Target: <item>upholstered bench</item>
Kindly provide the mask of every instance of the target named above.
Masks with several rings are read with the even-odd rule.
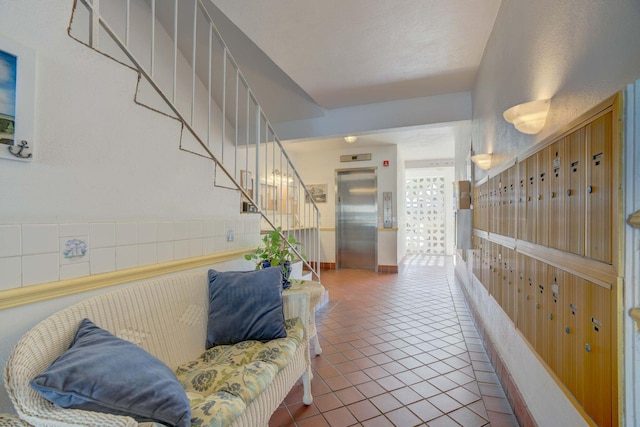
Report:
[[[308,318],[309,296],[305,294],[284,294],[267,290],[263,282],[256,288],[246,287],[259,272],[241,272],[244,289],[232,292],[230,303],[213,297],[212,289],[225,293],[229,289],[238,289],[225,273],[217,273],[219,286],[204,272],[182,274],[138,283],[110,293],[91,298],[66,308],[44,320],[23,336],[12,352],[5,369],[5,385],[19,418],[32,426],[135,426],[148,422],[185,426],[266,426],[272,414],[302,375],[305,404],[311,404],[309,345],[305,324],[300,320]],[[76,390],[58,390],[59,384],[72,381],[56,379],[57,372],[65,369],[67,360],[86,362],[84,357],[72,358],[73,352],[86,343],[108,344],[107,350],[97,352],[100,363],[111,367],[92,383],[82,386],[80,403],[90,402],[89,409],[65,408],[48,400],[63,397],[62,402],[79,400]],[[277,313],[283,318],[283,332],[275,339],[261,339],[264,329],[259,320]],[[257,339],[242,339],[243,335],[228,344],[228,330],[247,322],[260,325]],[[105,403],[91,393],[113,386],[123,394],[122,401]],[[246,304],[270,307],[254,319],[242,312]],[[158,365],[154,375],[164,377],[139,380],[138,376],[147,366]],[[189,411],[166,416],[165,412],[186,402]],[[95,375],[95,364],[81,369],[81,380]],[[147,402],[168,402],[140,411],[136,404]],[[226,322],[227,312],[238,312],[243,318]],[[127,381],[116,382],[118,377],[131,379],[133,389],[127,390]],[[136,397],[137,388],[148,389],[145,395]],[[172,400],[162,394],[163,390],[173,390]],[[111,353],[112,340],[119,349]],[[280,308],[274,294],[280,295]]]

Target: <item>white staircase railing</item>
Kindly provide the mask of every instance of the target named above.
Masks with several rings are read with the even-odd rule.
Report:
[[[137,70],[142,78],[136,97],[137,101],[180,121],[183,127],[181,149],[212,159],[215,165],[216,185],[240,190],[242,197],[242,211],[261,213],[263,229],[272,230],[281,227],[285,239],[291,233],[303,246],[306,257],[305,266],[319,279],[320,259],[319,210],[246,80],[215,26],[207,9],[210,2],[199,0],[76,0],[69,33],[73,38]],[[291,248],[301,257],[298,248]]]

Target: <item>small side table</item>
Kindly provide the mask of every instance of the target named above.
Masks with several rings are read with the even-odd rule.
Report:
[[[288,289],[283,291],[283,294],[299,294],[301,293],[308,294],[310,303],[308,309],[309,317],[306,321],[308,329],[307,333],[309,337],[309,341],[313,344],[314,350],[314,356],[321,354],[322,350],[320,346],[317,334],[315,314],[315,310],[320,301],[326,289],[318,282],[306,280],[302,281],[296,280],[291,280],[292,286]]]

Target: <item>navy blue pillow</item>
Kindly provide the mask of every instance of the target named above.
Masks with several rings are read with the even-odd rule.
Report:
[[[69,349],[51,364],[46,371],[31,380],[30,385],[46,399],[63,408],[80,409],[112,414],[129,416],[140,422],[157,422],[171,426],[190,427],[191,415],[189,401],[184,390],[171,369],[162,362],[135,344],[121,339],[100,328],[88,319],[84,318]]]
[[[239,272],[218,272],[214,270],[209,270],[209,310],[206,345],[207,349],[216,345],[233,344],[248,340],[268,341],[273,339],[286,337],[284,316],[282,304],[282,270],[279,266],[259,270]]]

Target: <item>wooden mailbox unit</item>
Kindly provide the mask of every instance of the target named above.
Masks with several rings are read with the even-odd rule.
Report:
[[[617,94],[594,108],[561,133],[553,136],[522,155],[510,166],[476,185],[473,194],[473,272],[500,305],[586,418],[599,426],[617,426],[619,417],[619,382],[618,356],[621,319],[622,249],[619,237],[622,233],[621,206],[621,95]]]

